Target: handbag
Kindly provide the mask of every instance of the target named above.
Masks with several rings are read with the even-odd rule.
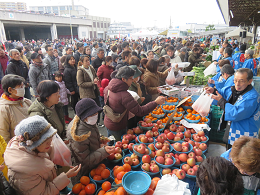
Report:
[[[127,109],[121,114],[119,113],[115,113],[109,105],[108,99],[109,97],[110,90],[108,90],[106,103],[104,107],[103,106],[103,111],[104,113],[112,122],[119,123],[125,115],[127,111]]]

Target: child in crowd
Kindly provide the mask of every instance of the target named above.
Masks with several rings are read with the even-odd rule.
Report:
[[[68,99],[67,94],[71,94],[69,90],[66,88],[65,83],[63,80],[63,75],[60,71],[56,71],[54,74],[55,80],[55,82],[59,85],[60,89],[59,91],[60,95],[59,101],[63,103],[64,104],[63,109],[64,114],[65,118],[65,123],[67,124],[73,119],[69,117],[68,108]]]
[[[103,92],[106,86],[108,86],[109,82],[109,80],[105,78],[103,80],[102,78],[100,90],[100,95],[99,97],[101,108],[105,107],[104,106],[104,92]],[[102,116],[104,120],[104,114],[102,111]]]
[[[102,86],[101,85],[101,81],[106,78],[106,80],[107,78],[110,82],[111,78],[110,76],[111,74],[114,70],[114,68],[112,66],[112,58],[111,56],[107,56],[105,59],[105,62],[102,62],[102,65],[98,68],[97,73],[98,79],[99,77],[98,87]]]

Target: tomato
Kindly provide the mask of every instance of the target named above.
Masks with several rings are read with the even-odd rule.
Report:
[[[87,195],[91,195],[95,193],[96,188],[94,184],[91,183],[89,184],[85,187],[85,191]]]
[[[82,189],[82,184],[80,183],[76,184],[75,184],[72,189],[72,192],[75,194],[79,194]]]
[[[111,189],[111,183],[109,181],[105,181],[102,185],[102,189],[105,191],[107,191]]]
[[[110,175],[110,171],[108,169],[104,169],[101,173],[101,177],[104,179],[108,178]]]
[[[82,176],[80,180],[81,184],[88,185],[90,182],[90,178],[86,176]]]

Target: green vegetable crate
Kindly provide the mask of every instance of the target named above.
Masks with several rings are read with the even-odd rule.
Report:
[[[211,129],[209,133],[210,133],[209,136],[210,141],[218,142],[222,143],[224,141],[222,140],[225,132],[226,131],[217,131],[218,129],[219,124],[221,116],[222,116],[223,110],[218,106],[212,105],[212,112],[210,124]]]

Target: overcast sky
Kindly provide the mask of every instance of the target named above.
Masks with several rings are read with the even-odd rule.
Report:
[[[161,28],[165,28],[169,27],[170,23],[170,18],[171,16],[172,26],[179,26],[184,25],[187,23],[193,23],[220,24],[225,24],[219,8],[217,4],[216,0],[147,0],[132,0],[128,1],[122,0],[74,0],[74,5],[82,5],[88,8],[90,15],[98,16],[107,17],[111,18],[111,22],[130,22],[136,27],[150,27],[155,25]],[[64,5],[71,4],[72,0],[20,0],[20,2],[27,2],[27,7],[31,6]],[[7,1],[15,1],[13,0],[4,0]]]

